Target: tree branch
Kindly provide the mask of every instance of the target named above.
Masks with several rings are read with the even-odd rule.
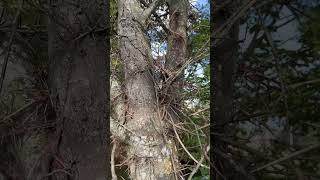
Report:
[[[310,151],[313,150],[314,150],[320,147],[320,146],[319,142],[318,144],[313,145],[303,149],[295,152],[279,159],[271,162],[267,164],[255,169],[250,172],[250,173],[254,173],[258,171],[262,170],[268,167],[281,163],[285,161],[296,157],[297,156]]]
[[[152,14],[155,16],[156,20],[163,29],[167,34],[170,33],[170,30],[169,30],[161,19],[159,15],[158,17],[158,14],[154,12]],[[146,7],[148,7],[148,5],[144,0],[140,0],[140,3],[144,5]]]
[[[320,81],[320,79],[313,79],[315,80],[311,80],[298,83],[290,85],[289,84],[289,88],[294,89],[299,87],[308,85],[313,84],[319,83]]]
[[[4,62],[2,65],[2,69],[0,81],[0,95],[1,93],[1,92],[5,76],[8,62],[11,48],[12,44],[13,44],[14,36],[16,32],[17,28],[18,17],[20,16],[20,7],[17,11],[16,15],[15,16],[14,21],[12,25],[12,29],[9,42],[7,49],[7,52],[5,57]]]
[[[143,12],[143,22],[145,22],[148,17],[152,14],[153,14],[156,9],[157,8],[165,2],[165,0],[156,0],[152,2]]]

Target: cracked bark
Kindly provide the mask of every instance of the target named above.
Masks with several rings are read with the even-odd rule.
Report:
[[[128,141],[129,148],[128,155],[133,161],[129,166],[131,178],[142,180],[147,179],[156,180],[161,179],[166,180],[173,179],[173,172],[171,160],[171,150],[168,144],[166,144],[162,136],[166,131],[164,124],[157,115],[157,108],[155,90],[152,78],[152,74],[150,73],[152,60],[150,44],[146,38],[143,11],[138,1],[132,0],[119,0],[118,7],[119,16],[118,23],[118,33],[120,37],[120,56],[125,66],[125,88],[127,99],[126,128],[130,129],[130,135]]]

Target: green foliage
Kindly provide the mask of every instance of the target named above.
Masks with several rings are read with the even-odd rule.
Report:
[[[184,126],[188,131],[181,133],[184,145],[188,147],[188,151],[193,155],[195,159],[200,160],[204,153],[204,145],[208,145],[209,141],[208,137],[209,127],[207,126],[209,122],[209,110],[207,109],[209,106],[210,87],[209,82],[210,73],[209,58],[209,43],[205,43],[210,39],[210,22],[208,16],[203,16],[200,15],[196,21],[189,27],[190,29],[188,38],[189,44],[188,48],[189,54],[189,58],[196,58],[200,53],[204,54],[203,58],[199,61],[187,67],[185,71],[185,84],[184,95],[186,102],[185,109],[187,117],[183,119],[187,119]],[[201,167],[193,177],[192,179],[199,180],[209,179],[209,170]],[[196,165],[186,152],[180,149],[179,154],[184,161],[188,161],[194,166]],[[204,164],[209,166],[209,162],[205,159]],[[196,112],[200,112],[199,114],[191,115]],[[191,166],[188,170],[192,171]]]
[[[205,42],[209,40],[210,38],[210,22],[208,18],[200,18],[202,19],[198,19],[195,23],[193,23],[191,27],[192,31],[190,32],[189,41],[191,53],[191,55],[196,55],[194,54],[199,53],[199,50],[203,48],[207,48],[209,47],[204,46]]]

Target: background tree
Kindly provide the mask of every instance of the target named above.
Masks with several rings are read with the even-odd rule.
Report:
[[[14,68],[21,67],[19,54],[24,54],[23,64],[27,64],[28,68],[21,68],[27,71],[28,76],[19,76],[9,71],[3,71],[4,82],[8,82],[4,87],[7,93],[0,97],[4,102],[1,107],[1,134],[3,151],[1,158],[1,175],[8,179],[68,179],[72,178],[91,179],[110,177],[108,166],[108,124],[107,119],[108,96],[107,92],[108,86],[107,61],[106,56],[108,44],[106,39],[108,7],[105,1],[83,1],[76,3],[72,1],[52,1],[48,4],[43,1],[4,1],[1,5],[1,30],[12,37],[9,42],[9,46],[21,48],[16,51],[11,51],[15,48],[6,48],[5,52],[11,56],[3,61],[9,60],[8,67]],[[20,89],[18,93],[7,84],[13,84],[18,79],[13,79],[13,74],[29,84],[18,83]],[[9,104],[11,94],[17,94],[23,98],[15,103],[7,110],[3,109]],[[11,14],[17,14],[13,18]],[[49,18],[49,26],[46,25]],[[2,66],[4,70],[6,65]]]
[[[213,9],[216,13],[212,14],[213,18],[213,40],[220,39],[212,44],[212,53],[213,57],[211,79],[211,85],[213,89],[212,95],[211,114],[214,121],[213,129],[210,129],[212,133],[228,136],[233,133],[228,126],[223,125],[233,117],[233,92],[234,74],[237,57],[238,48],[239,28],[238,20],[229,25],[231,27],[226,27],[227,22],[237,8],[239,3],[235,2],[225,5],[225,1],[214,1],[214,7],[220,7],[226,5],[220,10]],[[226,143],[214,137],[213,142],[213,149],[211,153],[214,160],[214,165],[217,169],[211,168],[211,174],[214,174],[216,180],[223,179],[223,174],[229,174],[231,169],[225,159],[219,154],[228,152],[227,149]],[[218,33],[222,31],[226,31],[223,35]]]
[[[48,154],[49,144],[47,135],[55,125],[51,122],[52,113],[47,96],[48,92],[44,80],[46,75],[42,60],[47,54],[46,45],[38,42],[46,41],[47,35],[43,33],[42,24],[46,23],[46,19],[40,17],[41,13],[36,12],[35,8],[21,2],[2,1],[0,5],[1,9],[1,67],[2,71],[1,76],[1,98],[0,114],[1,120],[0,124],[1,132],[1,164],[0,176],[6,179],[37,179],[47,174],[49,169],[49,158],[43,154]]]
[[[212,131],[215,140],[223,141],[226,147],[221,154],[212,153],[225,161],[229,170],[227,174],[219,166],[212,170],[214,174],[221,175],[222,179],[317,179],[319,175],[318,164],[314,159],[320,155],[316,153],[319,148],[317,126],[319,120],[318,115],[318,66],[319,56],[316,44],[316,38],[312,38],[316,33],[316,26],[312,24],[317,18],[313,6],[319,6],[317,1],[241,1],[238,10],[234,10],[230,17],[226,20],[221,29],[217,28],[213,35],[214,43],[224,42],[220,38],[226,37],[230,29],[236,22],[240,22],[239,44],[239,50],[235,52],[237,64],[233,83],[234,91],[232,100],[233,108],[232,115],[224,122],[223,127],[233,127],[232,132],[223,130],[223,134],[216,134]],[[228,2],[221,4],[214,4],[213,11],[225,14]],[[221,53],[215,48],[212,53],[214,57]],[[224,76],[220,78],[220,82],[230,81]],[[214,115],[214,122],[219,122],[223,118],[217,119],[218,115]],[[213,124],[213,130],[220,128],[220,124]],[[216,108],[221,110],[225,106],[220,106],[215,101]],[[222,113],[229,113],[229,110]]]
[[[48,78],[51,99],[56,112],[58,127],[58,134],[57,152],[58,156],[64,160],[71,169],[72,175],[82,179],[103,179],[111,175],[106,173],[108,165],[108,151],[107,132],[108,124],[106,120],[108,105],[108,99],[107,92],[108,86],[107,61],[106,57],[108,42],[106,38],[107,22],[107,18],[108,9],[105,1],[95,0],[97,1],[79,1],[75,4],[73,1],[53,2],[49,4],[48,46],[49,70]],[[65,174],[62,179],[68,179],[69,174]]]

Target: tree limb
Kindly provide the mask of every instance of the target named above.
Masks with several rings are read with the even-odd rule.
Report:
[[[148,17],[153,13],[154,13],[154,12],[158,6],[159,7],[163,3],[166,1],[162,0],[156,0],[152,2],[143,12],[143,22],[145,22]]]
[[[293,89],[303,86],[313,84],[319,83],[320,81],[320,79],[313,79],[315,80],[310,80],[294,84],[290,85],[289,84],[289,88]]]
[[[282,162],[293,158],[297,156],[310,151],[316,149],[320,147],[320,143],[313,145],[303,149],[295,152],[286,156],[271,162],[266,164],[267,165],[264,165],[251,171],[250,173],[253,173],[264,169],[270,166],[272,166],[278,164]]]
[[[167,34],[171,32],[170,31],[161,19],[159,15],[158,17],[158,14],[154,12],[151,14],[153,14],[156,19],[156,20],[163,29]],[[144,5],[146,7],[148,7],[148,5],[144,0],[140,0],[140,3]]]
[[[18,18],[20,15],[20,7],[17,11],[17,12],[15,16],[14,21],[12,25],[12,29],[9,42],[7,49],[7,53],[5,57],[4,62],[2,66],[2,69],[0,81],[0,95],[1,93],[1,92],[5,76],[8,62],[11,48],[12,44],[13,44],[14,36],[16,32],[17,28],[17,24]]]

